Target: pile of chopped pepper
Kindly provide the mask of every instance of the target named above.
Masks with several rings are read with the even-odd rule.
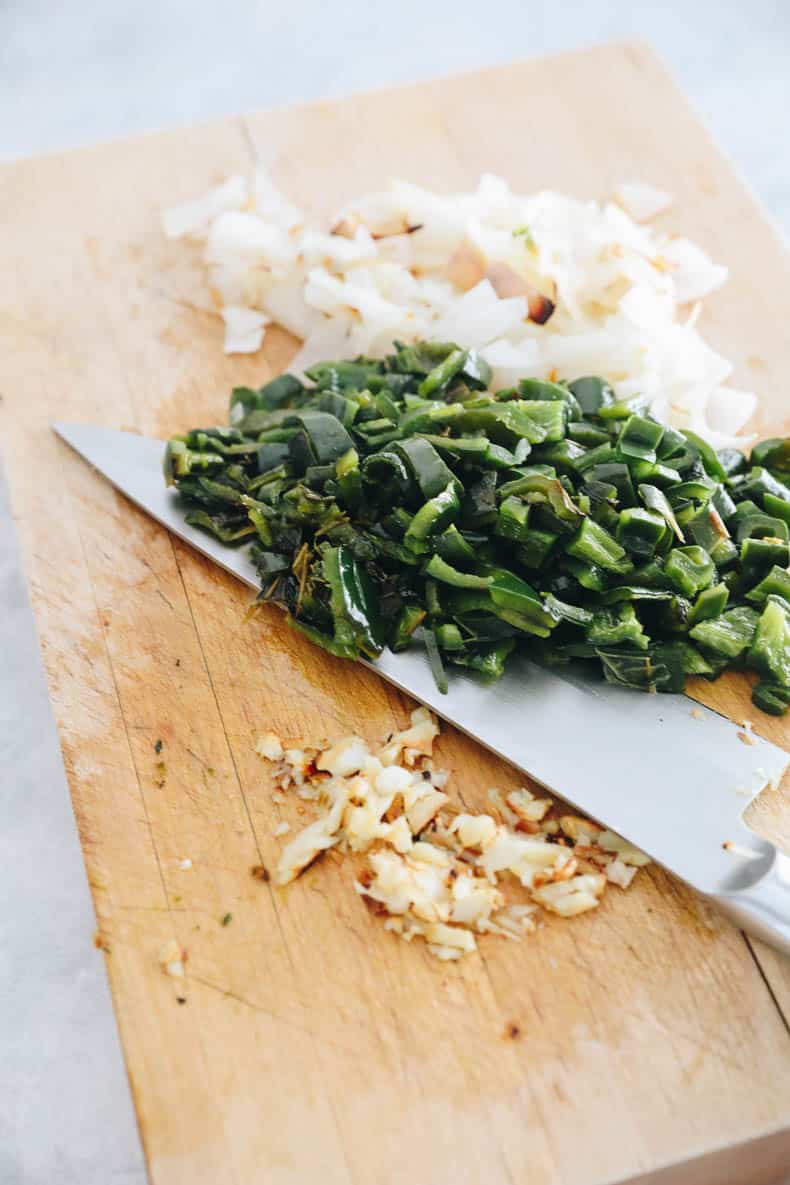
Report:
[[[646,691],[682,691],[688,674],[711,678],[735,665],[758,673],[752,699],[760,709],[779,715],[790,703],[790,439],[766,439],[747,456],[733,449],[717,451],[692,432],[675,430],[649,418],[639,397],[620,402],[604,378],[584,377],[568,383],[525,379],[513,388],[491,392],[489,368],[480,356],[449,343],[427,342],[395,348],[385,359],[319,363],[307,371],[308,383],[286,374],[258,389],[236,388],[231,395],[231,427],[197,429],[168,441],[165,474],[181,496],[187,520],[229,545],[251,543],[265,598],[286,608],[292,625],[335,655],[353,659],[422,645],[440,689],[447,689],[447,666],[460,666],[497,679],[516,645],[544,664],[583,662],[597,667],[608,681]]]

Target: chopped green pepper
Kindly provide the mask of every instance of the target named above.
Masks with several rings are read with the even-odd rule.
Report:
[[[571,556],[601,567],[621,574],[627,572],[631,566],[627,560],[625,549],[600,525],[588,518],[583,521],[580,527],[565,547],[566,552]]]
[[[236,388],[231,397],[231,427],[196,428],[169,441],[164,460],[166,482],[175,486],[188,521],[229,546],[248,543],[267,598],[285,607],[295,628],[340,658],[375,657],[386,644],[396,650],[421,643],[440,687],[447,686],[447,669],[459,667],[497,678],[514,648],[550,663],[593,662],[609,681],[649,691],[681,690],[688,675],[714,676],[734,662],[753,667],[761,676],[753,697],[766,711],[783,712],[790,701],[790,440],[772,439],[755,447],[749,459],[735,449],[715,451],[702,437],[655,422],[643,397],[618,400],[606,379],[586,375],[567,383],[531,377],[504,391],[489,391],[489,367],[475,352],[445,341],[397,345],[387,358],[328,361],[311,366],[304,381],[284,374],[259,388]]]
[[[715,567],[708,553],[701,547],[694,545],[674,548],[667,557],[664,570],[669,578],[682,594],[691,598],[710,585],[715,573]]]
[[[664,537],[667,528],[663,516],[655,511],[633,507],[626,507],[620,513],[617,526],[617,540],[625,549],[635,555],[647,557],[652,556]]]
[[[736,659],[750,646],[757,627],[758,616],[753,609],[745,606],[739,606],[725,612],[716,618],[702,621],[689,630],[689,635],[702,646],[716,654],[728,659]]]
[[[444,489],[426,502],[415,514],[404,536],[404,544],[416,551],[423,551],[430,536],[438,534],[457,516],[460,509],[460,502],[455,484],[451,480]]]
[[[723,613],[729,598],[729,591],[726,585],[719,584],[705,589],[699,593],[690,612],[687,623],[690,629],[698,623],[719,617]]]
[[[790,687],[790,606],[780,598],[770,596],[760,616],[752,644],[748,654],[748,664],[768,678],[786,687]]]
[[[767,713],[778,716],[784,715],[790,705],[790,687],[780,683],[761,681],[756,684],[752,691],[752,701],[758,708]]]
[[[782,597],[790,604],[790,572],[786,566],[774,565],[763,579],[745,594],[747,600],[758,604],[764,602],[769,596],[774,595]]]
[[[664,433],[663,427],[657,422],[638,415],[631,415],[626,421],[618,438],[617,447],[621,455],[650,463],[655,463],[657,459],[656,449],[660,443]]]

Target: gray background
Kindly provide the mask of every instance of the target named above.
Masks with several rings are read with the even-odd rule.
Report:
[[[235,0],[214,4],[199,0],[0,0],[0,157],[13,158],[141,131],[293,101],[323,97],[617,39],[646,39],[661,53],[715,135],[785,231],[790,230],[790,0],[571,0],[400,0],[387,6],[371,0],[283,0],[280,4]],[[0,1185],[142,1185],[143,1170],[102,964],[90,941],[94,923],[62,767],[19,570],[12,524],[0,490],[0,760],[4,820],[0,845],[0,1028]]]
[[[144,1185],[143,1161],[114,1021],[102,955],[92,944],[93,912],[57,738],[5,488],[0,474],[0,768],[0,902],[0,1185]]]

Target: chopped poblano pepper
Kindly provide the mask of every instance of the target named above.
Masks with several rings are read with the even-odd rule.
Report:
[[[686,429],[682,434],[692,445],[697,452],[699,461],[709,477],[717,482],[724,481],[726,477],[726,473],[720,460],[712,446],[700,436]]]
[[[617,540],[626,550],[637,556],[651,557],[661,542],[667,529],[663,516],[655,511],[634,507],[626,507],[620,512],[617,524]]]
[[[717,618],[722,614],[729,600],[729,591],[726,585],[720,584],[707,588],[700,592],[693,605],[687,621],[689,629],[701,622]]]
[[[421,552],[427,549],[429,537],[443,530],[458,515],[460,503],[455,485],[451,480],[444,489],[426,502],[415,514],[404,536],[404,543],[413,550]]]
[[[656,450],[661,441],[664,431],[663,426],[655,421],[639,415],[631,415],[626,421],[618,438],[617,447],[619,451],[623,456],[655,464],[657,458]]]
[[[692,597],[710,585],[715,573],[715,568],[709,554],[701,547],[693,545],[691,546],[674,548],[667,556],[664,569],[666,574],[678,590],[687,597]]]
[[[595,613],[587,632],[587,639],[594,647],[605,647],[623,644],[627,644],[642,650],[647,649],[650,640],[644,631],[632,604],[623,604],[612,609],[602,608]]]
[[[690,629],[689,636],[706,650],[727,659],[736,659],[750,646],[755,633],[759,618],[754,610],[745,606],[740,606],[722,613],[719,617],[701,622]]]
[[[749,538],[744,541],[740,550],[740,559],[743,578],[748,584],[758,580],[773,566],[786,568],[790,562],[790,544],[785,540],[769,538]]]
[[[427,615],[427,609],[414,605],[404,605],[396,622],[394,633],[391,637],[389,643],[391,649],[396,652],[407,648],[415,631],[424,621]]]
[[[548,559],[559,536],[551,532],[537,529],[528,529],[521,540],[521,545],[518,549],[516,554],[519,564],[528,569],[539,568],[543,566]]]
[[[766,512],[774,518],[782,519],[790,527],[790,501],[786,501],[779,497],[770,493],[766,493],[763,497],[763,505]]]
[[[771,595],[783,597],[790,605],[790,572],[787,567],[780,567],[775,564],[761,581],[746,593],[746,599],[751,602],[762,603]]]
[[[763,711],[770,714],[779,716],[784,715],[790,703],[790,687],[782,684],[762,681],[754,686],[752,693],[752,702]]]
[[[783,686],[790,686],[790,605],[782,599],[770,596],[758,621],[755,634],[748,656],[749,664],[769,679]]]
[[[302,380],[285,374],[257,389],[236,387],[231,396],[230,427],[197,428],[168,441],[164,459],[165,482],[175,487],[188,521],[229,546],[249,544],[262,584],[262,597],[286,608],[296,629],[340,658],[374,658],[385,648],[423,647],[440,688],[456,666],[497,679],[515,648],[549,663],[594,663],[607,680],[646,691],[681,691],[687,675],[714,677],[729,665],[745,665],[760,674],[752,699],[763,710],[781,715],[790,704],[790,438],[763,441],[747,456],[734,449],[715,451],[703,438],[655,422],[641,397],[619,401],[606,379],[589,375],[566,382],[530,378],[505,391],[491,392],[489,368],[475,352],[444,341],[397,345],[386,358],[317,363]]]
[[[591,519],[587,518],[582,523],[579,529],[566,546],[567,553],[576,558],[587,561],[602,568],[622,573],[631,569],[627,559],[625,549],[602,527]]]
[[[487,575],[480,575],[460,571],[447,562],[439,554],[434,554],[425,567],[425,574],[435,579],[458,588],[475,589],[488,589],[491,583],[491,577]]]
[[[648,509],[660,515],[664,520],[666,524],[674,533],[680,543],[684,543],[685,539],[682,531],[679,526],[672,507],[664,492],[654,485],[643,483],[638,488],[640,496]]]
[[[529,505],[516,495],[510,495],[499,505],[498,520],[495,528],[496,534],[505,538],[523,542],[529,533],[528,526]]]

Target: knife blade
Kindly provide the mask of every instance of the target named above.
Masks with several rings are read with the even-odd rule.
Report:
[[[548,671],[518,656],[494,685],[485,685],[470,675],[452,673],[448,694],[440,694],[422,653],[385,651],[376,662],[365,664],[584,813],[617,832],[699,891],[715,899],[739,924],[790,953],[790,859],[748,828],[742,817],[747,803],[770,783],[778,783],[790,759],[787,752],[756,736],[753,745],[742,744],[735,723],[681,695],[646,695],[601,682],[583,673]],[[261,585],[246,549],[232,549],[185,523],[176,492],[166,488],[161,469],[164,441],[104,427],[56,422],[54,431],[130,500],[184,541],[256,590]]]

